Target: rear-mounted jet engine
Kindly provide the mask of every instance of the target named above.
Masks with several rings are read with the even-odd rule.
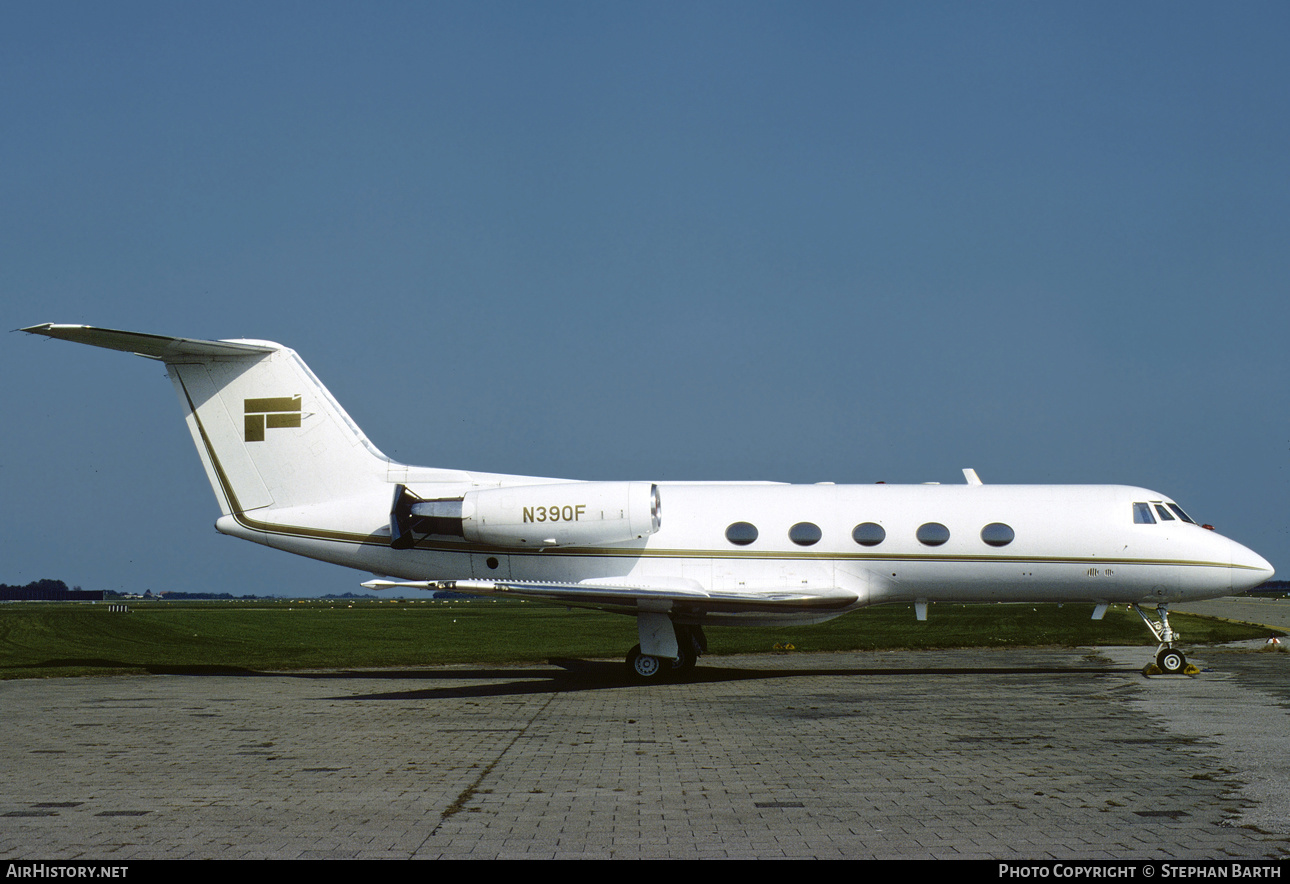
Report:
[[[391,513],[391,547],[404,550],[415,545],[415,535],[458,536],[472,542],[507,548],[536,548],[603,545],[642,539],[657,532],[661,525],[661,502],[657,485],[646,482],[586,482],[503,487],[470,492],[460,498],[423,500],[401,485],[397,486]]]

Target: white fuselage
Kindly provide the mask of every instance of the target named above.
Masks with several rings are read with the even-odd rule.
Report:
[[[390,549],[388,489],[364,501],[346,500],[288,511],[262,510],[221,518],[219,530],[306,556],[409,580],[481,579],[523,581],[587,581],[629,577],[649,584],[679,579],[716,592],[838,587],[856,593],[857,601],[840,610],[768,616],[763,613],[706,615],[706,623],[826,619],[864,605],[897,602],[1034,602],[1155,603],[1214,597],[1259,584],[1272,573],[1266,560],[1212,530],[1178,519],[1134,523],[1134,503],[1165,507],[1171,501],[1155,492],[1127,486],[889,485],[659,484],[663,512],[659,531],[642,540],[592,547],[507,548],[467,542],[463,538],[428,536],[406,551]],[[422,498],[449,497],[475,485],[409,485]],[[754,526],[757,539],[741,544],[727,540],[727,528],[737,522]],[[943,525],[949,538],[934,546],[919,540],[920,526]],[[882,541],[865,545],[852,538],[860,524],[879,525]],[[1007,526],[993,531],[1014,539],[993,546],[981,536],[986,525]],[[503,477],[503,485],[530,486],[554,480]],[[804,523],[819,530],[799,529],[802,543],[790,539],[790,528]]]

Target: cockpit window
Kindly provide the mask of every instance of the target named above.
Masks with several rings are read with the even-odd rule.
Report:
[[[1149,504],[1144,502],[1136,502],[1133,504],[1134,518],[1134,522],[1138,524],[1155,524],[1156,521],[1153,515]]]
[[[1167,503],[1168,507],[1183,521],[1192,524],[1196,524],[1176,503]]]
[[[1160,517],[1161,521],[1174,521],[1175,517],[1161,504],[1155,504],[1155,508]]]

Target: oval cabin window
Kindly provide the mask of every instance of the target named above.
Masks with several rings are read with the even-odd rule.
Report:
[[[934,522],[928,522],[919,527],[916,533],[917,540],[926,546],[938,546],[947,542],[950,537],[949,529],[942,524]]]
[[[737,545],[748,545],[754,542],[758,536],[758,532],[755,526],[747,522],[737,522],[730,525],[726,530],[725,535],[727,540],[731,543]]]
[[[1015,538],[1015,533],[1011,527],[1003,523],[992,523],[985,526],[981,532],[981,538],[987,544],[994,547],[1002,547],[1011,543]]]
[[[886,533],[884,528],[879,524],[871,522],[858,524],[852,531],[853,540],[860,545],[868,547],[879,545],[885,540]]]
[[[789,531],[789,540],[800,546],[808,546],[813,545],[821,539],[822,535],[821,529],[813,523],[807,522],[801,522],[792,526]]]

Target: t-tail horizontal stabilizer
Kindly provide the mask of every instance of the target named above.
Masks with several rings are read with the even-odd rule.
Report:
[[[81,325],[46,323],[21,329],[25,332],[129,353],[154,359],[171,362],[183,357],[208,358],[246,357],[275,352],[279,347],[266,343],[215,341],[164,336]]]

